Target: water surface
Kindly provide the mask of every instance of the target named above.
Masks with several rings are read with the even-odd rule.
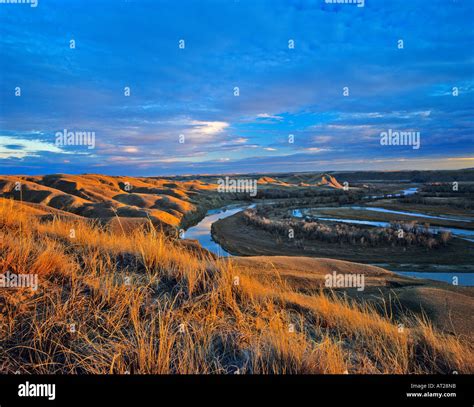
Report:
[[[421,279],[428,279],[437,281],[441,281],[449,284],[453,284],[454,277],[457,277],[457,282],[459,286],[474,286],[474,273],[438,272],[422,272],[408,271],[404,271],[390,270],[402,276],[406,276]]]
[[[211,232],[211,228],[212,224],[220,219],[224,219],[248,208],[255,207],[255,203],[247,206],[233,205],[226,206],[222,208],[209,210],[204,218],[196,225],[186,230],[184,234],[184,238],[198,240],[202,247],[217,255],[224,257],[230,256],[230,254],[218,243],[213,240]]]

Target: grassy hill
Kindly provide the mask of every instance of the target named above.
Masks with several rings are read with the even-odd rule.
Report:
[[[104,224],[119,217],[128,219],[129,223],[137,223],[137,218],[142,220],[138,223],[150,220],[156,225],[160,225],[164,227],[177,227],[182,221],[184,216],[193,212],[197,211],[197,204],[203,192],[212,191],[216,186],[196,181],[182,181],[171,182],[165,179],[121,177],[115,177],[89,174],[85,175],[74,175],[57,174],[42,176],[6,176],[0,177],[0,196],[31,203],[81,216],[101,220]]]
[[[0,273],[33,273],[39,276],[39,289],[0,289],[0,359],[2,372],[65,373],[303,373],[474,373],[474,356],[471,339],[457,332],[446,332],[432,325],[427,317],[405,311],[393,313],[390,299],[386,299],[385,306],[320,288],[320,275],[330,270],[367,273],[369,286],[376,290],[381,281],[396,285],[404,283],[383,269],[334,260],[295,258],[218,259],[205,251],[164,235],[149,220],[148,227],[125,230],[119,217],[115,228],[78,217],[62,217],[63,212],[52,213],[42,197],[44,207],[27,205],[8,199],[0,199],[0,224],[1,242]],[[92,202],[92,190],[77,180],[60,177],[42,181],[50,188]],[[120,185],[104,185],[105,194],[114,197],[121,194]],[[152,188],[136,182],[136,188]]]

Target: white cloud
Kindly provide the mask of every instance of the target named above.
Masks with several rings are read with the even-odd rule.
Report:
[[[330,151],[330,149],[320,148],[314,147],[310,147],[308,148],[304,148],[304,150],[310,152],[314,153],[318,153],[323,152]]]
[[[42,152],[59,153],[66,153],[54,144],[38,140],[20,139],[15,137],[5,136],[0,136],[0,159],[17,158],[23,158],[29,156],[38,156],[38,153]]]
[[[425,111],[415,111],[411,112],[405,111],[380,112],[355,113],[346,113],[341,116],[345,119],[353,118],[354,119],[365,119],[384,118],[389,119],[393,118],[408,119],[419,117],[430,117],[431,113],[430,109]]]
[[[283,117],[275,115],[273,115],[266,113],[262,113],[257,115],[257,118],[266,119],[283,120]]]
[[[140,150],[137,147],[133,146],[127,146],[123,148],[123,152],[130,153],[136,153]]]
[[[222,132],[230,125],[226,122],[216,121],[200,121],[194,120],[190,123],[193,127],[189,132],[196,135],[203,136],[206,138],[209,138]]]

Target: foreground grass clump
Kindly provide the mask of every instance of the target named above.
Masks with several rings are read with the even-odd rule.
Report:
[[[18,203],[0,200],[0,273],[39,274],[38,290],[0,288],[0,368],[2,373],[120,373],[155,374],[178,373],[429,373],[474,372],[473,347],[457,338],[439,333],[427,321],[407,315],[403,321],[406,328],[401,335],[397,328],[400,323],[364,304],[358,304],[321,292],[309,296],[292,290],[282,280],[257,278],[258,270],[250,272],[241,268],[234,262],[191,251],[152,228],[130,232],[113,232],[93,223],[77,220],[57,219],[42,223]]]

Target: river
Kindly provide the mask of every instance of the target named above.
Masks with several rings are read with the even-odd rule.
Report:
[[[213,253],[222,257],[227,257],[232,256],[221,245],[213,240],[211,232],[211,228],[212,224],[220,219],[226,218],[246,209],[255,207],[255,204],[247,205],[230,205],[217,209],[209,210],[204,218],[199,223],[185,231],[184,238],[198,240],[201,246]],[[454,276],[458,277],[458,284],[465,286],[474,286],[474,273],[468,272],[457,273],[457,272],[439,272],[434,273],[426,272],[404,271],[391,270],[398,274],[418,278],[423,278],[452,283]],[[322,217],[318,220],[324,220],[384,227],[389,226],[389,222],[383,222],[363,221],[348,219],[324,218]],[[464,229],[429,227],[434,232],[441,230],[448,230],[454,235],[465,238],[470,237],[474,237],[474,231]],[[295,210],[294,216],[303,217],[302,210]],[[412,212],[395,211],[399,214],[409,214]],[[420,217],[420,214],[415,215]]]
[[[254,204],[244,206],[238,205],[230,205],[217,209],[209,210],[204,218],[197,224],[186,230],[184,234],[184,238],[198,240],[202,247],[217,255],[224,257],[230,256],[230,254],[219,244],[213,240],[211,232],[211,227],[213,223],[221,219],[223,219],[233,215],[246,209],[255,207],[255,204]]]

